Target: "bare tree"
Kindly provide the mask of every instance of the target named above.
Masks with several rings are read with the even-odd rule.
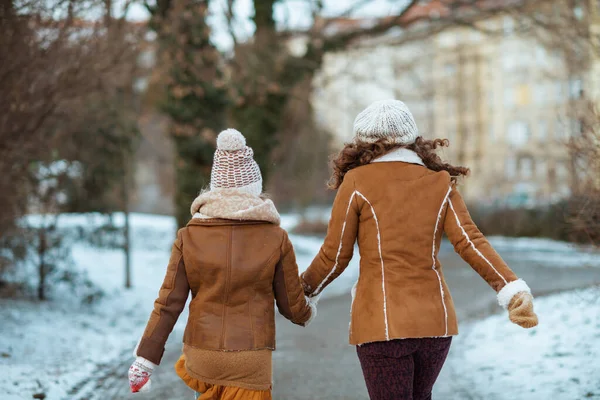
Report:
[[[14,235],[18,219],[30,210],[57,217],[62,210],[65,187],[80,193],[86,188],[75,188],[63,178],[51,177],[59,186],[54,190],[42,190],[49,178],[40,173],[40,166],[52,166],[59,162],[71,163],[77,161],[88,166],[100,163],[99,154],[87,150],[98,144],[99,132],[93,132],[92,123],[102,122],[95,127],[115,132],[106,122],[91,112],[90,106],[114,99],[119,89],[131,84],[133,78],[131,66],[135,67],[140,28],[126,22],[123,15],[118,18],[111,16],[111,2],[97,2],[93,0],[43,1],[8,0],[1,2],[0,35],[0,87],[0,106],[4,111],[0,117],[0,193],[0,229],[3,242]],[[45,297],[46,262],[40,257],[40,273],[39,298]],[[103,12],[104,18],[93,21],[82,18],[95,8]],[[40,234],[39,255],[45,254],[49,247],[46,234]],[[44,224],[49,232],[55,229],[56,223]],[[14,260],[8,258],[5,262],[14,264]],[[81,140],[86,133],[88,140]]]
[[[600,111],[594,102],[586,102],[588,107],[580,112],[580,131],[571,138],[569,147],[572,157],[575,177],[574,194],[571,207],[571,219],[573,232],[580,240],[584,240],[596,246],[600,246]]]

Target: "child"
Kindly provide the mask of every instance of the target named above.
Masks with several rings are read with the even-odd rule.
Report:
[[[468,169],[443,163],[435,151],[436,147],[449,145],[445,140],[426,140],[418,135],[417,125],[405,103],[395,100],[375,102],[357,116],[354,126],[355,142],[346,145],[335,160],[331,186],[338,191],[333,207],[328,232],[321,250],[302,277],[306,296],[318,297],[324,288],[340,275],[349,264],[357,238],[360,251],[360,276],[352,291],[350,343],[355,345],[371,399],[417,400],[430,399],[433,385],[443,365],[449,350],[452,336],[458,333],[453,302],[437,256],[444,231],[459,254],[497,292],[500,305],[508,309],[510,320],[527,329],[537,325],[529,287],[512,272],[473,223],[456,185],[456,176],[467,175]]]
[[[135,353],[137,357],[129,372],[130,385],[133,392],[149,388],[151,371],[161,362],[165,343],[185,305],[190,291],[192,297],[189,316],[183,339],[183,354],[175,366],[178,375],[203,399],[245,399],[264,400],[271,399],[272,379],[272,352],[275,348],[274,300],[280,313],[295,324],[307,326],[316,313],[316,309],[303,294],[293,247],[285,231],[279,226],[280,217],[272,201],[262,198],[262,177],[251,148],[247,147],[245,139],[237,130],[229,129],[219,134],[211,178],[210,191],[202,193],[192,204],[191,211],[193,217],[186,227],[178,232],[164,281],[147,326]]]

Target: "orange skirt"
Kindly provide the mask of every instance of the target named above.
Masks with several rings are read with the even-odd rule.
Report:
[[[235,387],[223,386],[208,384],[190,376],[185,367],[185,357],[182,355],[175,365],[175,370],[178,376],[185,382],[187,386],[197,392],[202,393],[198,400],[272,400],[271,390],[263,391],[256,391]]]

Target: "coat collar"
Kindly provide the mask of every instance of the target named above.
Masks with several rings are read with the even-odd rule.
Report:
[[[215,190],[202,192],[194,201],[191,207],[191,212],[193,219],[204,220],[218,220],[251,221],[255,223],[259,221],[267,222],[280,225],[280,216],[275,206],[271,200],[262,198],[240,190],[234,189],[219,189]]]
[[[404,148],[398,148],[372,161],[373,163],[380,162],[403,162],[412,164],[416,164],[420,165],[425,166],[422,160],[417,153],[411,150]]]

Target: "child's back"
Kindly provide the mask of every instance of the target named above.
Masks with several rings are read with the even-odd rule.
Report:
[[[252,152],[239,132],[229,132],[219,137],[219,148],[216,152],[210,191],[201,194],[192,205],[192,220],[178,232],[165,278],[146,329],[136,351],[140,371],[149,366],[150,371],[161,361],[166,341],[185,305],[190,291],[192,297],[189,316],[183,339],[183,354],[176,365],[177,374],[193,389],[206,394],[207,399],[214,395],[225,396],[225,392],[246,398],[269,399],[272,382],[271,352],[275,349],[275,329],[274,306],[275,301],[281,314],[293,322],[303,326],[309,322],[315,311],[304,295],[292,245],[285,230],[279,227],[280,217],[273,203],[260,197],[262,184],[258,167],[252,158]],[[235,139],[233,145],[224,139]]]

